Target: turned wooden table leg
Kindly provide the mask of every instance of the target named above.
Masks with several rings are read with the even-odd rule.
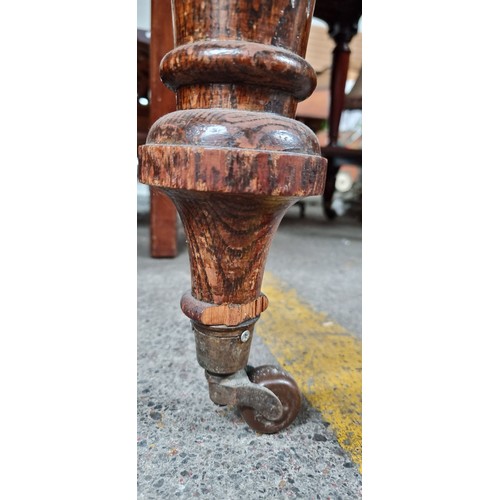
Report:
[[[333,146],[337,144],[338,140],[340,120],[344,107],[345,97],[345,91],[351,50],[348,43],[347,36],[345,31],[341,31],[335,35],[336,46],[333,52],[332,61],[332,72],[330,84],[330,91],[331,97],[330,101],[329,122],[329,145]],[[332,208],[332,204],[335,190],[336,179],[340,166],[336,157],[332,155],[328,159],[328,166],[325,189],[323,196],[323,210],[328,219],[334,219],[337,214]]]
[[[261,2],[237,0],[174,0],[175,49],[166,54],[161,64],[161,79],[177,95],[177,110],[160,118],[151,128],[146,144],[140,148],[139,180],[163,191],[174,201],[185,229],[191,266],[191,290],[182,295],[181,308],[192,323],[199,364],[205,369],[211,399],[218,404],[236,404],[250,427],[262,432],[276,432],[290,424],[300,409],[301,397],[297,386],[289,374],[278,368],[269,366],[248,368],[247,364],[255,323],[268,306],[268,300],[261,292],[263,273],[271,241],[287,208],[303,197],[323,193],[326,169],[316,137],[309,128],[293,119],[297,103],[311,94],[315,86],[315,71],[304,59],[314,4],[308,0],[276,0]]]

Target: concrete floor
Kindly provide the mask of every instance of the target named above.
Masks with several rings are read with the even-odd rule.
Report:
[[[197,364],[194,343],[189,322],[179,308],[180,295],[190,288],[189,262],[181,225],[179,225],[179,255],[173,259],[150,259],[148,245],[149,227],[143,223],[138,225],[138,499],[184,498],[233,499],[301,498],[334,499],[361,498],[361,475],[349,455],[338,443],[335,431],[306,400],[295,422],[287,429],[275,435],[261,435],[248,428],[235,407],[218,407],[210,401],[203,371]],[[266,269],[296,290],[302,299],[346,328],[355,336],[361,338],[361,224],[353,219],[341,218],[333,223],[325,221],[318,204],[307,206],[305,218],[300,218],[298,207],[292,207],[284,219],[273,242]],[[257,332],[253,342],[250,365],[278,364]]]

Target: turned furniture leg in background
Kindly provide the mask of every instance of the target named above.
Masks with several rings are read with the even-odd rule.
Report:
[[[340,165],[336,161],[335,157],[332,156],[327,158],[328,159],[327,176],[326,175],[325,189],[323,195],[323,211],[327,218],[331,220],[335,219],[337,215],[335,211],[332,207],[333,199],[335,191],[335,187],[337,175],[340,169]]]
[[[332,57],[332,69],[330,87],[331,98],[329,116],[329,145],[337,144],[338,140],[340,120],[344,107],[345,95],[345,91],[349,66],[349,62],[351,51],[349,45],[350,37],[348,41],[346,33],[343,31],[336,34],[334,38],[336,43]]]
[[[347,33],[343,30],[336,34],[334,38],[336,43],[333,53],[332,70],[330,85],[330,91],[331,95],[329,117],[329,146],[334,146],[338,144],[339,128],[341,115],[344,108],[345,92],[351,50],[348,43],[353,35],[351,35],[347,41]],[[328,165],[327,178],[325,188],[323,195],[323,210],[328,219],[334,219],[337,215],[332,206],[337,175],[341,165],[338,160],[333,154],[328,157]]]
[[[280,368],[269,366],[251,368],[247,366],[255,324],[268,305],[268,299],[260,292],[265,264],[272,239],[286,210],[301,198],[323,193],[326,167],[316,136],[309,128],[294,119],[297,103],[310,95],[316,84],[315,71],[304,59],[314,4],[311,0],[270,0],[258,2],[251,0],[174,0],[175,49],[166,54],[161,64],[161,80],[177,93],[177,110],[162,117],[152,126],[145,145],[139,149],[139,181],[160,189],[174,200],[185,229],[191,266],[191,289],[182,296],[181,309],[190,320],[195,339],[198,363],[205,369],[210,398],[219,405],[238,405],[245,421],[258,432],[273,433],[290,425],[300,410],[302,395],[292,377]]]
[[[174,92],[164,86],[159,77],[159,64],[165,53],[173,49],[172,16],[171,0],[152,0],[151,5],[150,77],[150,89],[151,93],[150,110],[150,124],[154,123],[160,117],[176,109]],[[155,257],[175,257],[177,253],[177,211],[171,199],[160,191],[154,188],[150,188],[150,256]]]

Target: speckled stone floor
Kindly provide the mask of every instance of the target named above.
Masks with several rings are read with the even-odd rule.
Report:
[[[260,435],[249,429],[235,407],[218,407],[210,401],[203,371],[196,362],[195,348],[189,321],[181,312],[179,302],[181,294],[190,287],[189,263],[181,226],[179,233],[179,256],[173,259],[150,259],[148,245],[149,227],[139,223],[138,230],[138,499],[187,498],[230,499],[304,498],[313,499],[338,499],[361,498],[361,476],[356,466],[338,443],[334,431],[322,420],[321,415],[304,400],[302,410],[293,425],[276,435]],[[361,223],[341,220],[333,224],[324,220],[318,209],[308,207],[305,218],[301,219],[297,208],[292,207],[281,225],[272,247],[267,268],[298,290],[315,307],[326,312],[356,335],[361,337]],[[254,365],[278,364],[258,335],[258,328],[252,347],[250,363]]]

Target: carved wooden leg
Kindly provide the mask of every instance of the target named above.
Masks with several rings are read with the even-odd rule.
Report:
[[[329,119],[329,145],[332,146],[336,145],[338,141],[340,118],[344,107],[345,95],[345,90],[349,65],[350,53],[350,49],[343,32],[337,34],[335,39],[336,45],[333,52],[332,73],[330,84],[330,94],[331,92]],[[323,209],[326,217],[331,220],[338,216],[332,206],[335,189],[336,178],[340,167],[335,156],[329,156],[325,190],[323,194]]]
[[[269,366],[246,369],[255,323],[269,304],[261,290],[264,267],[272,238],[287,208],[303,197],[323,193],[327,162],[321,156],[316,136],[304,125],[293,119],[297,103],[311,94],[315,85],[315,71],[303,60],[314,6],[309,0],[278,0],[257,2],[248,0],[174,0],[176,48],[165,56],[161,64],[161,79],[177,93],[177,111],[161,117],[151,128],[146,145],[140,148],[140,181],[164,191],[175,203],[185,228],[190,258],[192,287],[181,299],[182,310],[191,320],[196,342],[198,362],[206,371],[211,400],[219,404],[237,404],[251,427],[262,432],[275,432],[289,425],[300,410],[300,393],[293,379],[280,369]]]

